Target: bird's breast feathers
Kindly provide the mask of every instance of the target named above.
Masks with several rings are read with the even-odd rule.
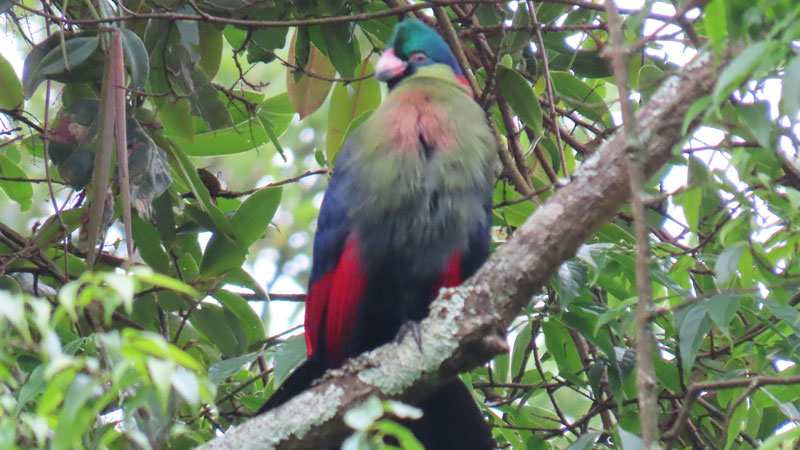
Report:
[[[385,132],[386,141],[391,142],[394,151],[400,153],[410,153],[417,154],[422,152],[422,156],[430,157],[433,151],[449,152],[454,150],[457,146],[458,142],[453,133],[451,122],[447,112],[442,105],[434,103],[431,92],[421,90],[405,90],[392,97],[380,118]]]

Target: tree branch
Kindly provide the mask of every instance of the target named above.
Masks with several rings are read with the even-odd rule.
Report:
[[[432,305],[429,317],[422,321],[422,353],[410,336],[398,344],[388,344],[352,360],[343,368],[329,372],[317,385],[278,408],[249,421],[206,444],[207,449],[274,448],[288,449],[319,448],[349,433],[342,421],[343,413],[374,395],[398,398],[412,402],[434,389],[438,383],[482,363],[506,348],[505,331],[510,322],[550,278],[562,263],[574,255],[577,250],[630,197],[629,176],[626,163],[628,143],[624,134],[616,134],[575,171],[570,183],[556,191],[515,233],[508,243],[497,250],[475,276],[458,288],[444,290]],[[677,75],[671,75],[637,116],[642,140],[649,143],[642,148],[642,166],[646,176],[650,176],[671,157],[673,146],[682,140],[681,128],[684,116],[692,102],[711,91],[717,71],[709,54],[702,54]]]

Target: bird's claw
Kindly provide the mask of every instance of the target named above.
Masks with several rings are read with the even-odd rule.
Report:
[[[405,321],[401,326],[396,336],[395,341],[398,343],[400,343],[408,333],[411,333],[420,351],[422,351],[422,346],[421,327],[418,321]]]

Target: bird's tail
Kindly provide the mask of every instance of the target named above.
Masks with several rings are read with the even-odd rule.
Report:
[[[447,383],[423,400],[416,404],[423,412],[423,417],[418,420],[407,421],[405,425],[413,432],[427,450],[490,450],[496,448],[496,443],[492,437],[490,429],[475,401],[467,388],[461,380],[457,378]]]
[[[460,379],[454,378],[415,405],[423,411],[423,417],[417,420],[402,421],[414,434],[427,450],[491,450],[497,447],[488,425],[476,403],[469,391]],[[322,376],[326,369],[325,365],[315,358],[309,358],[296,369],[261,407],[256,414],[261,414],[277,407],[310,387],[314,381]]]
[[[326,367],[316,358],[311,357],[298,366],[265,403],[258,409],[256,416],[275,408],[281,405],[293,397],[310,388],[313,382],[324,374]]]

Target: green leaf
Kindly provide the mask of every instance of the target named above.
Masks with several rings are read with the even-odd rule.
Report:
[[[401,448],[405,450],[426,450],[413,433],[399,422],[385,419],[376,422],[373,426],[376,431],[392,437],[397,440]],[[392,447],[384,447],[389,449]]]
[[[283,150],[279,138],[287,129],[295,113],[289,100],[288,94],[285,93],[269,98],[263,101],[257,111],[256,115],[263,129],[278,152],[283,156]]]
[[[420,419],[423,415],[423,411],[418,408],[402,402],[394,400],[386,400],[382,402],[384,411],[389,412],[398,418],[405,419]]]
[[[583,370],[577,350],[574,343],[565,326],[552,320],[547,322],[542,323],[542,328],[545,338],[545,344],[548,352],[556,361],[559,371],[559,375],[572,382],[580,383],[577,374]]]
[[[239,323],[247,338],[247,345],[250,346],[265,339],[265,334],[264,327],[261,320],[246,300],[237,294],[221,289],[217,289],[212,296],[217,299],[224,308],[230,310],[238,318]]]
[[[690,107],[687,112],[681,129],[681,134],[686,135],[689,127],[696,117],[706,111],[710,105],[712,99],[710,95],[706,95],[695,100]]]
[[[170,140],[159,136],[153,136],[159,146],[165,149],[170,157],[170,164],[173,170],[177,172],[183,178],[188,181],[190,187],[202,210],[208,214],[212,219],[216,229],[230,236],[236,236],[233,228],[228,220],[220,210],[211,200],[210,194],[200,178],[194,165],[184,152]]]
[[[269,298],[267,293],[261,285],[246,271],[240,268],[231,271],[224,279],[225,283],[246,288],[252,290],[257,295],[265,299]]]
[[[218,29],[215,25],[204,23],[199,23],[199,49],[201,57],[196,65],[203,70],[208,77],[212,79],[216,76],[219,69],[222,57],[223,45],[222,31]]]
[[[210,130],[216,130],[234,126],[229,112],[221,100],[216,89],[212,84],[207,75],[201,70],[196,69],[192,71],[191,78],[194,88],[189,97],[190,102],[195,110],[199,111],[200,115],[206,123]]]
[[[277,132],[275,124],[268,113],[264,109],[259,109],[256,116],[260,124],[270,141],[281,156],[284,156],[284,151],[279,139],[280,133]]]
[[[750,408],[747,404],[743,402],[733,411],[730,417],[729,425],[727,430],[726,443],[725,448],[730,449],[733,443],[740,433],[746,424],[747,413]]]
[[[231,47],[235,51],[243,50],[246,43],[247,43],[248,31],[241,29],[235,27],[231,25],[228,25],[223,28],[222,33],[225,39]]]
[[[361,431],[365,431],[371,427],[375,422],[383,416],[383,409],[381,405],[381,401],[375,396],[371,396],[362,405],[349,409],[344,415],[344,421],[347,426],[353,429]]]
[[[758,63],[762,62],[766,55],[772,53],[777,43],[765,42],[752,43],[747,47],[729,63],[727,67],[723,70],[718,79],[712,94],[714,108],[718,109],[719,105],[725,100],[732,90],[739,86],[750,74]]]
[[[581,295],[588,285],[588,270],[583,264],[573,261],[565,261],[559,268],[556,276],[558,281],[559,292],[561,295],[561,306],[568,307],[572,300]]]
[[[583,434],[574,442],[568,447],[567,446],[567,450],[588,450],[594,448],[594,444],[596,440],[600,433],[599,431],[590,431]]]
[[[510,380],[510,356],[508,351],[498,354],[492,362],[492,364],[494,371],[494,375],[500,382],[504,382]]]
[[[522,364],[529,349],[528,348],[531,338],[532,321],[528,321],[526,325],[519,332],[514,342],[511,358],[511,375],[516,376],[522,368]]]
[[[390,37],[394,26],[398,21],[397,16],[387,16],[370,20],[358,22],[357,25],[363,30],[374,36],[383,43],[386,43]],[[388,6],[382,3],[365,3],[362,7],[365,12],[376,12],[388,10]]]
[[[680,322],[679,333],[680,350],[685,373],[689,373],[693,366],[694,361],[697,354],[706,334],[711,328],[712,322],[707,313],[707,306],[702,303],[693,306],[686,311]],[[675,317],[676,321],[679,317],[676,313]]]
[[[22,211],[28,211],[32,204],[33,189],[31,183],[25,182],[11,181],[1,180],[0,187],[10,199],[18,203]],[[23,179],[27,178],[26,173],[15,163],[5,155],[0,155],[0,176],[12,178],[19,178]]]
[[[540,3],[536,6],[537,10],[537,17],[540,23],[544,24],[555,20],[561,16],[570,6],[561,4],[551,3]]]
[[[617,429],[620,436],[620,442],[622,450],[638,450],[643,448],[643,442],[641,438],[635,434],[629,432],[622,428],[623,427],[618,426]]]
[[[184,280],[191,281],[195,279],[199,273],[199,267],[196,260],[194,258],[190,253],[185,253],[178,258],[178,265],[181,274]]]
[[[707,300],[708,308],[707,306],[708,313],[712,320],[723,333],[729,334],[728,327],[738,311],[740,306],[740,299],[737,295],[724,294],[720,294],[712,297]]]
[[[170,383],[173,388],[184,400],[189,405],[195,408],[200,404],[200,394],[199,383],[197,377],[194,373],[179,367],[173,373],[170,379]]]
[[[164,133],[168,135],[174,135],[189,141],[193,141],[195,130],[195,126],[191,116],[191,109],[189,100],[185,98],[174,100],[167,97],[160,97],[153,100],[158,109],[158,117],[165,127]]]
[[[22,77],[24,96],[26,100],[30,99],[38,86],[44,79],[39,70],[43,58],[55,47],[60,43],[59,37],[61,33],[55,33],[31,49],[28,53],[24,61]]]
[[[166,411],[167,407],[172,375],[176,367],[174,361],[157,358],[148,358],[146,363],[150,377],[155,387],[162,411]]]
[[[542,136],[542,123],[543,117],[540,104],[534,93],[532,88],[528,82],[518,73],[514,70],[499,66],[497,69],[497,80],[499,92],[524,123],[535,130],[538,136]]]
[[[266,188],[260,189],[248,197],[239,207],[231,219],[231,223],[235,230],[238,243],[243,246],[248,247],[265,233],[280,203],[283,190],[280,186],[276,188]]]
[[[360,62],[360,54],[357,41],[354,37],[351,24],[346,22],[321,24],[319,28],[326,46],[327,54],[333,66],[339,73],[343,77],[349,78],[354,77],[355,71]]]
[[[63,404],[59,412],[58,422],[52,440],[53,450],[64,450],[72,448],[78,443],[94,417],[90,408],[86,408],[86,404],[95,393],[98,387],[98,381],[85,374],[77,374],[70,385],[65,395]]]
[[[764,441],[759,447],[760,450],[782,450],[789,442],[796,442],[800,437],[800,427],[794,427],[775,435],[773,435]]]
[[[208,370],[208,376],[210,381],[215,384],[219,384],[223,380],[238,373],[245,365],[250,363],[256,359],[259,355],[259,353],[250,353],[244,355],[221,360],[211,365]]]
[[[373,76],[364,80],[346,85],[342,83],[336,83],[332,93],[328,113],[325,149],[329,158],[334,159],[345,139],[345,132],[352,122],[361,115],[377,108],[381,99],[381,93],[378,81]],[[366,60],[360,67],[359,74],[362,76],[373,71],[372,65]]]
[[[4,283],[0,287],[0,297],[3,301],[0,301],[0,318],[8,321],[14,326],[23,337],[26,342],[31,343],[32,339],[25,315],[22,296],[18,295],[8,295],[12,291],[6,283],[12,283],[17,294],[21,293],[20,284],[13,278],[7,275],[3,275],[0,279]]]
[[[575,49],[566,44],[566,38],[574,34],[570,32],[548,32],[543,35],[544,44],[547,50],[549,61],[549,70],[554,71],[572,71],[578,76],[590,78],[602,78],[611,76],[613,73],[606,59],[601,54],[601,49],[589,49],[585,50]],[[543,75],[543,66],[537,63],[538,77]],[[556,14],[561,5],[553,7],[552,13]],[[541,17],[539,17],[541,23],[545,23]],[[545,9],[543,4],[540,10]]]
[[[652,95],[657,89],[665,78],[665,72],[654,64],[645,64],[640,68],[638,75],[639,90],[642,96],[642,98],[645,102],[649,101]]]
[[[800,336],[800,312],[791,306],[783,304],[771,299],[767,299],[763,301],[764,306],[770,310],[777,317],[792,329],[792,330],[796,335]]]
[[[761,386],[760,391],[767,395],[777,406],[780,411],[785,415],[787,419],[794,421],[800,420],[800,412],[796,406],[791,402],[786,402],[782,401],[774,395],[767,389]]]
[[[696,186],[685,191],[675,200],[680,202],[690,230],[697,232],[699,229],[700,210],[702,199],[702,187]]]
[[[275,50],[281,48],[285,45],[288,28],[282,27],[269,27],[255,30],[251,34],[247,49],[247,59],[249,63],[258,62],[269,63],[275,59]]]
[[[723,287],[727,286],[736,273],[736,270],[744,248],[740,245],[736,245],[724,249],[718,256],[714,266],[714,270],[716,278],[716,282],[719,287]]]
[[[185,310],[191,306],[191,303],[186,301],[185,296],[170,290],[164,290],[157,292],[158,305],[166,312],[176,312],[181,310]]]
[[[235,268],[240,267],[246,259],[248,250],[246,246],[241,245],[223,233],[215,232],[206,247],[200,266],[200,276],[207,278],[213,278]]]
[[[676,294],[683,296],[689,295],[689,291],[681,286],[673,277],[666,273],[660,270],[656,267],[652,267],[650,271],[652,278],[660,284],[674,292]]]
[[[531,41],[531,33],[523,29],[524,30],[510,32],[503,37],[500,44],[500,50],[506,53],[514,53],[524,49]],[[531,15],[527,8],[527,5],[519,4],[512,18],[512,26],[518,29],[526,27],[530,24]]]
[[[132,219],[133,231],[133,238],[136,245],[143,260],[150,266],[158,272],[163,273],[171,273],[170,264],[170,259],[165,250],[161,244],[161,240],[155,227],[148,221],[139,217],[138,215],[133,215]]]
[[[204,335],[211,345],[217,348],[224,355],[229,356],[238,355],[240,346],[237,338],[234,332],[224,318],[222,308],[204,302],[201,307],[195,311],[191,316],[191,320],[196,329]]]
[[[555,91],[561,96],[564,102],[577,109],[580,114],[595,122],[602,122],[604,116],[609,114],[608,110],[601,96],[597,93],[596,89],[586,83],[575,76],[567,72],[551,71],[551,77]]]
[[[288,376],[291,371],[306,359],[305,335],[297,335],[287,339],[277,348],[274,359],[274,383],[276,390]]]
[[[37,72],[45,77],[58,74],[68,70],[73,70],[92,55],[98,46],[99,40],[97,37],[74,37],[66,40],[64,47],[65,47],[66,58],[65,60],[60,45],[50,51],[42,60]]]
[[[656,375],[659,383],[671,391],[676,393],[680,393],[684,390],[680,383],[680,374],[674,361],[670,362],[665,361],[660,355],[655,357],[654,358],[654,363]]]
[[[19,414],[22,409],[29,401],[34,399],[46,389],[46,382],[44,376],[45,364],[41,364],[31,371],[24,385],[20,388],[17,400],[15,416]]]
[[[130,79],[129,88],[133,90],[143,91],[149,77],[150,67],[148,54],[144,44],[137,34],[132,31],[125,28],[120,28],[125,59],[130,73]]]
[[[716,54],[721,54],[724,47],[728,31],[728,26],[726,20],[726,9],[724,0],[713,0],[704,7],[703,21],[707,32],[713,47]]]
[[[23,93],[23,88],[21,83],[14,70],[13,66],[0,54],[0,86],[4,86],[0,91],[0,108],[11,110],[15,110],[22,105],[24,100]]]
[[[58,241],[61,237],[61,223],[55,214],[44,222],[37,232],[34,242],[39,248],[44,248]],[[88,210],[84,207],[65,210],[60,212],[60,217],[67,229],[67,233],[71,233],[81,225],[81,220]]]
[[[150,268],[138,266],[131,270],[136,278],[146,283],[178,292],[186,294],[195,299],[199,299],[202,295],[192,287],[178,280],[163,274],[154,272]]]
[[[244,152],[256,149],[268,141],[269,137],[259,121],[255,120],[250,120],[230,127],[204,133],[196,134],[192,140],[185,137],[171,136],[175,143],[180,146],[188,156],[219,156]]]
[[[788,115],[790,118],[795,117],[800,113],[800,83],[792,82],[783,82],[780,104],[782,113]],[[787,63],[784,75],[783,80],[800,80],[800,56],[796,56]]]
[[[772,126],[772,122],[769,116],[769,105],[765,102],[756,102],[751,104],[738,104],[737,108],[742,119],[743,124],[748,128],[759,143],[764,149],[772,148],[771,142]]]

